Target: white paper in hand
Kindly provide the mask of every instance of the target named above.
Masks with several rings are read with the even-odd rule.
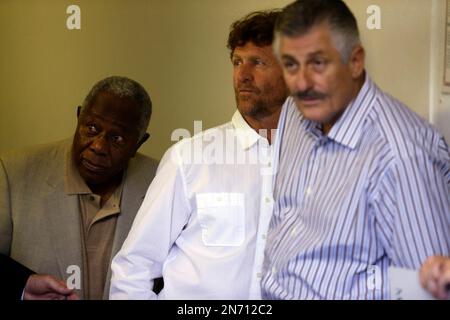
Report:
[[[434,297],[430,294],[424,289],[422,287],[419,280],[419,272],[415,270],[406,269],[393,267],[389,267],[390,289],[391,296],[391,300],[434,300]]]

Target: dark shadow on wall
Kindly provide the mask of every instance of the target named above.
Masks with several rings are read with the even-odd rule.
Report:
[[[436,121],[435,125],[445,137],[446,141],[450,146],[450,106],[446,112],[440,112],[437,114]]]

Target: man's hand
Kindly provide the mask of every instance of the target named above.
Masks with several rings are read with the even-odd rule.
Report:
[[[29,277],[25,286],[24,293],[24,300],[79,300],[78,296],[74,293],[72,289],[67,288],[66,284],[62,281],[48,275],[42,275],[34,274]]]
[[[426,261],[421,268],[420,273],[420,281],[422,286],[432,294],[435,298],[440,299],[448,299],[450,296],[450,257],[433,256]]]

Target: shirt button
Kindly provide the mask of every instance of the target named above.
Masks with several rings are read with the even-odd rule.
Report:
[[[257,278],[261,278],[262,276],[262,274],[260,273],[258,273],[256,274]]]
[[[312,188],[310,187],[309,186],[306,190],[306,195],[309,196],[312,192]]]
[[[267,235],[265,234],[264,234],[260,237],[264,240],[268,239],[267,238]]]
[[[91,195],[90,198],[89,196],[90,201],[94,201],[95,199],[95,197]]]
[[[297,229],[295,226],[291,233],[291,236],[296,236],[297,234]]]
[[[271,201],[270,197],[265,197],[265,201],[268,205]]]

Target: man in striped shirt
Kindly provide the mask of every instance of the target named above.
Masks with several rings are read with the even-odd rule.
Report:
[[[439,255],[448,256],[450,247],[450,158],[448,146],[440,133],[398,101],[381,91],[364,71],[364,50],[360,42],[356,18],[341,0],[300,0],[286,7],[277,21],[275,49],[282,64],[285,79],[292,95],[289,105],[281,115],[279,129],[282,136],[278,172],[274,188],[274,210],[267,241],[263,271],[262,292],[264,298],[273,299],[389,299],[388,266],[419,269],[428,256]]]

